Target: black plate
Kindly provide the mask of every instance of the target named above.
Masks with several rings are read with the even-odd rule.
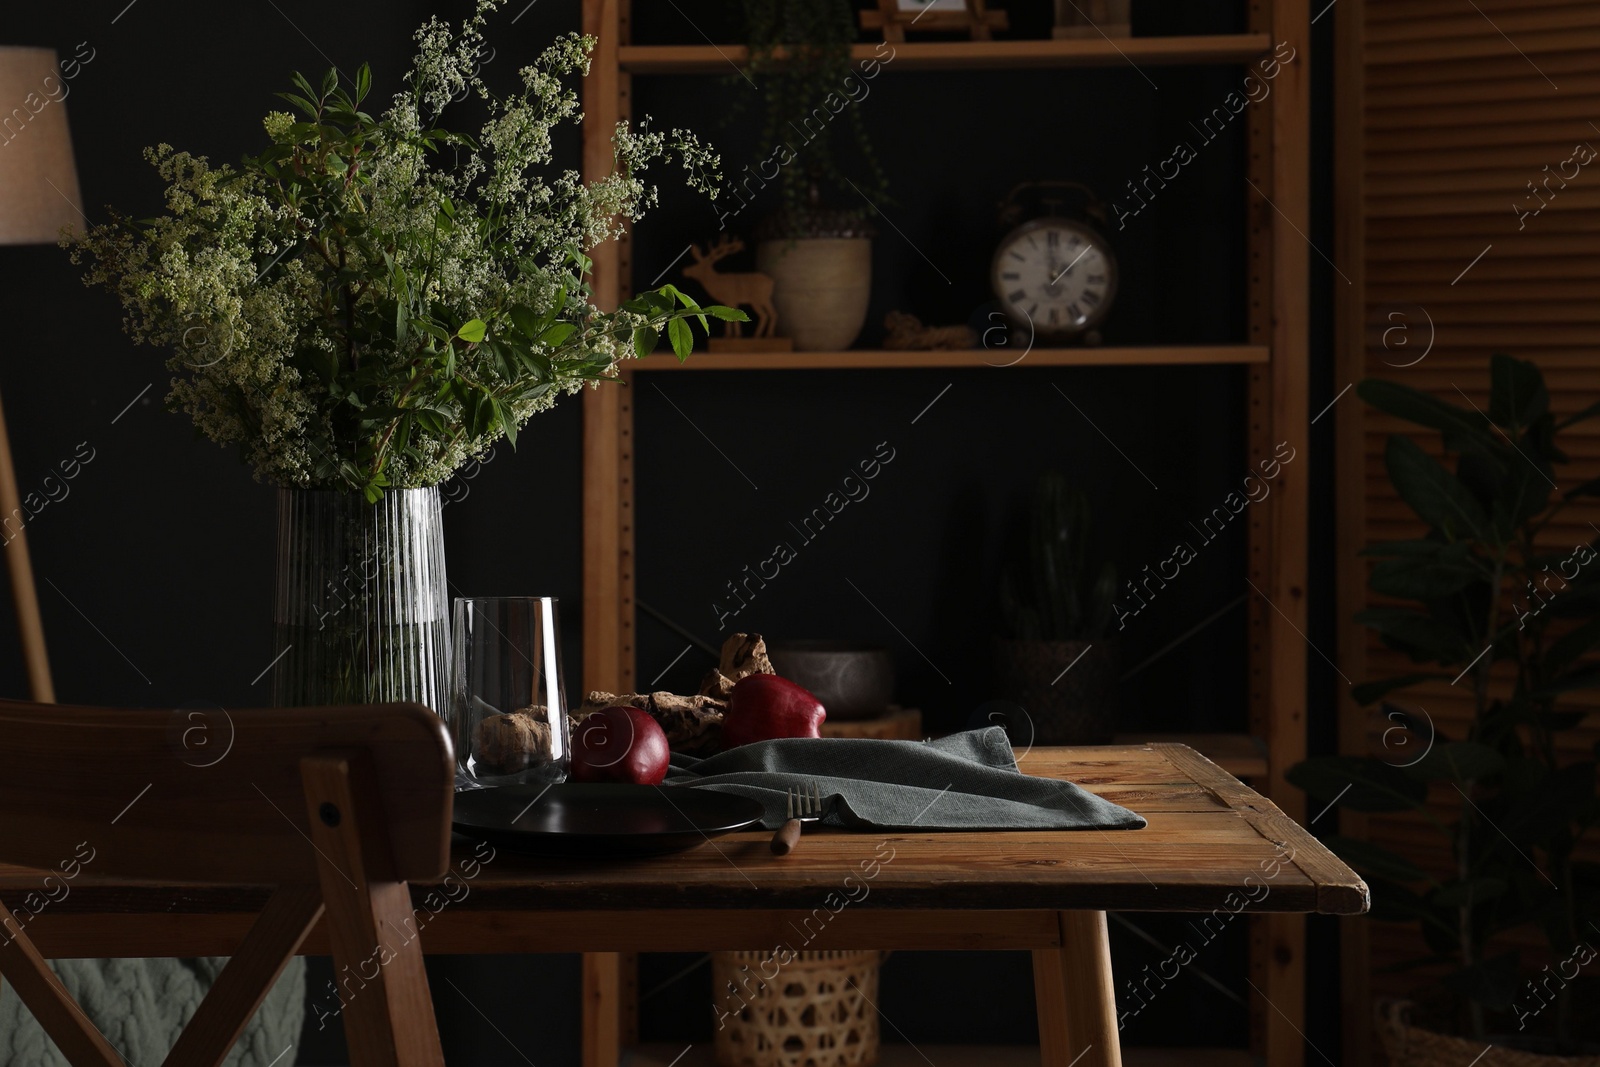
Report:
[[[652,856],[682,851],[704,844],[709,838],[755,826],[765,814],[761,804],[747,797],[718,791],[669,786],[564,783],[551,786],[521,785],[457,793],[454,799],[454,831],[513,851],[538,855],[598,857]]]

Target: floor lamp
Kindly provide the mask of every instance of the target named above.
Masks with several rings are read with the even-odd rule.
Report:
[[[54,244],[63,226],[81,224],[80,196],[64,102],[67,86],[52,49],[0,47],[0,244]],[[0,530],[7,539],[5,553],[31,693],[36,702],[55,701],[34,579],[25,535],[26,513],[22,511],[4,415],[0,409]]]

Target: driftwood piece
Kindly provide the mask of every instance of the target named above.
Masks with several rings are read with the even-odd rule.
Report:
[[[891,350],[932,350],[969,349],[975,347],[976,341],[973,330],[965,325],[939,326],[924,326],[918,317],[905,312],[890,311],[884,321],[886,332],[884,347]]]
[[[695,756],[710,754],[720,747],[721,725],[727,706],[724,701],[706,695],[686,696],[665,692],[642,694],[614,694],[593,690],[572,717],[576,723],[607,706],[632,706],[647,711],[663,729],[672,750]]]
[[[490,773],[509,774],[520,772],[536,761],[550,759],[552,752],[551,728],[546,720],[547,716],[544,708],[531,708],[509,714],[494,715],[481,720],[474,729],[473,752],[478,765]]]
[[[631,706],[647,711],[662,728],[673,751],[696,756],[707,755],[719,751],[723,718],[727,710],[727,697],[736,682],[754,673],[775,674],[762,635],[737,633],[730,636],[723,645],[720,664],[707,675],[698,695],[686,696],[662,691],[650,693],[616,694],[600,691],[590,691],[571,717],[576,724],[603,708],[614,706]]]
[[[726,700],[734,685],[743,678],[752,674],[775,674],[762,635],[735,633],[726,640],[722,648],[720,666],[707,674],[700,688],[700,694]]]

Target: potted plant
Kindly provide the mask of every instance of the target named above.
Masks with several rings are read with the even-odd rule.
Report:
[[[482,80],[483,25],[502,0],[481,0],[458,33],[435,17],[416,32],[416,60],[384,111],[367,112],[373,74],[363,65],[351,82],[332,70],[316,85],[297,74],[283,110],[265,117],[266,149],[234,168],[164,146],[146,152],[166,184],[166,215],[138,222],[120,215],[69,240],[76,261],[90,263],[86,280],[119,296],[134,340],[171,350],[169,407],[189,413],[201,435],[238,448],[259,479],[279,486],[276,700],[298,704],[417,700],[441,710],[446,706],[448,619],[438,485],[503,439],[515,447],[519,426],[566,394],[612,378],[619,359],[650,351],[664,332],[681,359],[691,350],[690,321],[745,318],[742,312],[702,307],[669,285],[602,313],[589,300],[590,261],[583,250],[616,236],[655,199],[640,173],[662,158],[678,158],[694,186],[710,191],[716,160],[690,133],[618,127],[613,174],[592,182],[553,168],[552,138],[562,124],[582,120],[570,77],[586,71],[593,39],[564,35],[519,72],[515,90],[499,96]],[[487,119],[474,137],[442,126],[442,113],[468,96]]]
[[[1373,891],[1373,918],[1417,924],[1429,952],[1408,966],[1428,968],[1414,1005],[1382,1005],[1379,1030],[1396,1064],[1597,1064],[1594,1014],[1574,1010],[1600,936],[1600,866],[1579,859],[1579,847],[1599,816],[1592,754],[1578,754],[1576,730],[1587,713],[1570,707],[1569,693],[1600,686],[1600,666],[1589,655],[1600,642],[1600,570],[1594,538],[1563,539],[1554,525],[1576,498],[1600,495],[1600,479],[1576,485],[1557,476],[1567,457],[1556,441],[1561,432],[1600,413],[1600,404],[1557,420],[1541,374],[1533,363],[1495,355],[1488,411],[1458,406],[1390,381],[1364,380],[1358,394],[1377,409],[1439,433],[1452,469],[1407,435],[1390,436],[1384,458],[1394,489],[1427,529],[1421,537],[1371,545],[1370,587],[1380,601],[1357,618],[1423,669],[1354,687],[1360,705],[1381,704],[1388,728],[1381,755],[1317,757],[1292,768],[1288,777],[1319,801],[1368,812],[1413,812],[1447,842],[1453,864],[1437,870],[1370,843],[1335,836],[1328,845],[1366,876]],[[1425,705],[1446,692],[1471,696],[1471,718],[1453,731],[1436,727]],[[1416,702],[1407,707],[1385,699],[1410,690]]]
[[[1005,635],[994,643],[1000,695],[1024,707],[1033,723],[1033,744],[1108,744],[1115,730],[1116,647],[1105,635],[1112,617],[1117,571],[1109,561],[1093,568],[1089,563],[1090,508],[1084,492],[1071,488],[1062,474],[1048,471],[1039,478],[1033,493],[1021,547],[1000,579],[1000,604]]]
[[[871,215],[884,197],[885,181],[866,131],[861,108],[883,63],[876,59],[853,64],[850,48],[857,38],[856,9],[851,0],[740,0],[749,54],[748,74],[762,89],[764,113],[759,129],[762,158],[754,167],[746,167],[737,188],[753,196],[769,184],[777,184],[779,206],[755,226],[757,269],[773,278],[773,301],[781,328],[799,350],[842,350],[853,344],[865,321],[871,285]]]

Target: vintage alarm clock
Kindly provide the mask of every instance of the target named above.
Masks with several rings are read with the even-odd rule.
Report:
[[[1079,339],[1091,344],[1100,343],[1098,327],[1110,310],[1117,292],[1118,273],[1115,253],[1095,223],[1104,224],[1105,208],[1088,187],[1076,182],[1043,181],[1018,184],[1002,204],[999,221],[1010,230],[1000,241],[992,261],[991,284],[1004,315],[1019,332],[1060,343]],[[1069,200],[1079,203],[1075,211],[1069,208]]]

